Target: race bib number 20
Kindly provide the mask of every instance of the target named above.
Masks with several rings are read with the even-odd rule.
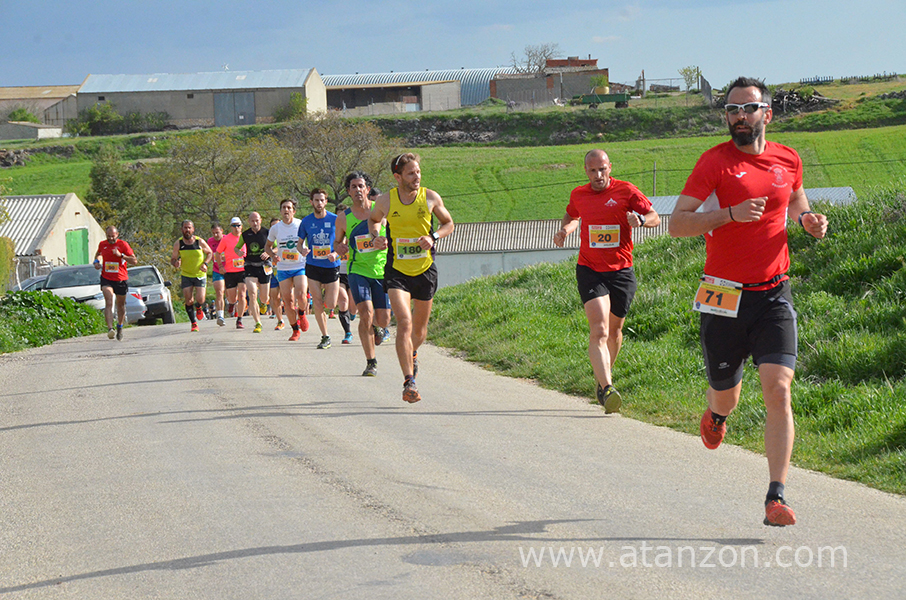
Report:
[[[615,224],[613,225],[589,225],[589,247],[594,249],[611,248],[618,248],[620,245],[620,226]]]

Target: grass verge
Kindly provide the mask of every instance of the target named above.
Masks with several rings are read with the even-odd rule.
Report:
[[[95,309],[68,298],[61,298],[49,292],[12,292],[0,299],[0,353],[14,352],[31,347],[39,347],[60,339],[101,333],[107,329],[103,314]]]
[[[830,217],[829,236],[817,242],[797,227],[790,228],[792,290],[799,318],[800,352],[793,398],[798,433],[792,461],[797,465],[901,494],[906,493],[906,329],[906,262],[903,242],[906,238],[906,181],[893,188],[875,191],[869,198],[845,207],[818,207]],[[438,291],[431,329],[431,342],[461,351],[467,359],[509,376],[534,379],[544,387],[593,399],[595,382],[587,356],[587,323],[575,289],[574,260],[556,264],[541,264]],[[664,236],[635,247],[639,291],[625,323],[623,348],[613,374],[624,399],[623,415],[697,435],[707,385],[698,338],[698,317],[689,307],[705,260],[703,238],[675,239]],[[749,365],[744,376],[742,401],[729,420],[726,442],[763,453],[764,410],[755,368]]]

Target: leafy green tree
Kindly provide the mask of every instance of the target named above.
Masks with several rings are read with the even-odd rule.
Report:
[[[10,112],[7,116],[6,120],[10,121],[23,122],[40,123],[40,119],[30,110],[24,107],[18,107]]]
[[[273,117],[276,122],[281,122],[290,121],[306,117],[308,113],[307,110],[307,98],[303,97],[302,93],[298,92],[291,93],[290,101],[288,105],[275,109]]]
[[[168,158],[161,164],[152,168],[148,180],[160,211],[160,215],[171,229],[178,229],[180,222],[185,219],[193,220],[199,230],[213,223],[223,223],[233,216],[244,216],[251,209],[276,215],[278,211],[278,200],[289,191],[290,172],[292,168],[292,155],[271,136],[265,135],[241,141],[227,131],[216,130],[188,136],[182,136],[173,140]]]
[[[698,84],[701,73],[701,71],[699,67],[693,65],[678,69],[679,74],[683,77],[687,93],[692,89],[698,87]]]
[[[103,144],[93,160],[89,175],[90,185],[85,201],[92,214],[104,228],[110,225],[116,226],[121,235],[127,239],[134,239],[138,232],[152,232],[159,228],[160,212],[153,196],[150,192],[144,171],[139,167],[123,165],[121,153],[111,144]]]
[[[383,178],[389,178],[388,166],[392,156],[398,152],[399,147],[394,140],[388,139],[374,123],[346,119],[333,112],[314,118],[307,118],[294,121],[279,131],[278,136],[285,147],[292,153],[294,168],[289,172],[292,189],[299,197],[307,197],[312,187],[323,187],[332,192],[332,201],[336,206],[346,197],[346,191],[343,182],[346,175],[355,170],[366,171],[379,185]]]

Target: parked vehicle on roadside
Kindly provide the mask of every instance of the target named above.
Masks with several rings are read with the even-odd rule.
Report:
[[[35,291],[43,288],[43,283],[48,276],[44,275],[31,277],[19,283],[15,291]]]
[[[49,291],[60,297],[68,297],[91,306],[101,311],[105,310],[105,301],[100,286],[100,271],[90,264],[84,265],[56,267],[47,276],[42,289]],[[140,294],[130,290],[126,297],[126,322],[133,325],[146,316],[146,306]]]
[[[164,324],[175,323],[175,317],[170,290],[171,282],[165,281],[159,270],[154,265],[143,265],[129,268],[128,273],[129,277],[127,284],[130,290],[138,293],[148,308],[142,323],[154,324],[157,318],[161,318]]]

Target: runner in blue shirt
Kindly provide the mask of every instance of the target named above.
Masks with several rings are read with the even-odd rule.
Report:
[[[325,190],[318,188],[311,190],[310,199],[314,212],[303,218],[299,230],[299,238],[306,248],[302,250],[306,258],[305,274],[309,282],[309,290],[312,297],[312,308],[322,335],[321,342],[317,345],[318,350],[330,348],[330,337],[327,332],[327,317],[324,310],[331,310],[336,307],[339,291],[339,276],[340,262],[338,253],[334,250],[336,214],[327,211],[327,195]]]

